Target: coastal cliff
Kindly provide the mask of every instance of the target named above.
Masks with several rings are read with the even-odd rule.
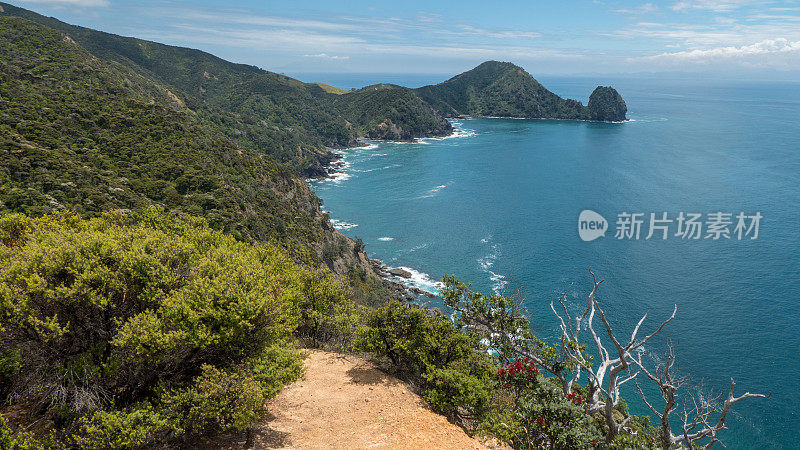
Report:
[[[422,87],[416,90],[424,100],[447,117],[470,116],[480,116],[605,121],[621,121],[626,120],[625,114],[626,110],[624,102],[619,94],[611,87],[596,89],[592,95],[596,97],[593,110],[591,99],[589,107],[573,99],[564,99],[548,90],[523,69],[509,62],[487,61],[472,69],[439,84]]]
[[[17,16],[40,24],[60,32],[98,59],[115,66],[115,70],[123,67],[164,87],[170,99],[160,102],[171,109],[189,112],[199,122],[221,133],[241,146],[255,148],[306,177],[322,177],[335,149],[356,146],[361,138],[407,141],[419,138],[444,136],[452,133],[452,127],[444,118],[468,115],[586,120],[624,120],[624,109],[609,107],[608,100],[600,101],[601,108],[595,111],[575,100],[561,98],[545,88],[520,67],[508,62],[489,61],[439,84],[415,89],[384,83],[349,91],[318,83],[305,83],[285,75],[264,70],[254,66],[233,63],[199,50],[167,45],[145,40],[117,35],[70,24],[7,4],[2,4],[1,16]]]
[[[336,149],[359,145],[362,138],[402,141],[449,135],[454,131],[446,117],[472,115],[624,121],[624,102],[612,87],[597,91],[588,107],[550,92],[517,65],[491,61],[437,85],[415,89],[384,83],[348,91],[317,83],[308,83],[249,65],[232,63],[202,51],[112,34],[70,24],[1,2],[0,19],[9,20],[5,38],[8,52],[0,67],[13,90],[6,95],[5,115],[22,114],[32,105],[51,111],[47,120],[32,116],[22,123],[8,122],[10,145],[40,149],[39,153],[10,151],[2,172],[11,174],[0,190],[1,204],[12,211],[41,214],[68,208],[90,217],[115,208],[134,209],[153,204],[208,217],[213,225],[251,242],[277,239],[290,247],[311,251],[311,259],[341,274],[351,273],[353,266],[365,270],[373,281],[378,273],[355,243],[334,230],[319,209],[319,201],[300,178],[326,177],[337,156]],[[117,116],[99,117],[85,130],[88,136],[76,136],[67,117],[56,117],[52,111],[84,111],[102,103],[89,116],[113,112]],[[35,164],[47,168],[55,182],[11,164]],[[95,148],[104,162],[93,161],[94,153],[65,151],[66,146]],[[104,133],[120,116],[129,122],[116,133]],[[62,53],[43,52],[50,62],[34,58],[41,49],[62,49]],[[147,164],[130,165],[130,158],[139,154]],[[151,123],[167,124],[166,131],[153,132]],[[33,98],[26,93],[51,91],[51,95]],[[135,134],[137,130],[155,142],[144,141]],[[74,81],[86,78],[85,91]],[[11,36],[16,29],[26,38]],[[71,96],[85,96],[79,103]],[[56,130],[52,123],[66,123]]]
[[[612,86],[599,86],[593,92],[590,97],[588,104],[590,119],[596,121],[607,121],[616,122],[626,120],[627,106],[619,93]]]

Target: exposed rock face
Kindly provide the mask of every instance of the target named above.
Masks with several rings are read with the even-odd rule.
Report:
[[[391,119],[387,119],[373,129],[368,131],[368,137],[372,139],[391,140],[396,141],[407,140],[411,138],[410,134],[406,132],[401,128],[394,124]]]
[[[405,278],[409,278],[413,275],[411,273],[403,269],[397,268],[393,268],[395,269],[391,269],[387,272],[393,275]]]
[[[626,120],[627,105],[619,93],[612,86],[598,86],[591,95],[588,104],[591,120],[600,121],[616,122]]]

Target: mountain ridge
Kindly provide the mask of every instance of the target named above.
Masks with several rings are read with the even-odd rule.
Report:
[[[230,62],[201,50],[172,46],[73,25],[1,2],[4,9],[0,16],[17,16],[60,31],[101,59],[116,62],[134,71],[171,87],[173,92],[207,124],[218,129],[240,143],[260,148],[279,162],[289,165],[306,176],[320,176],[325,174],[324,166],[331,161],[331,149],[358,146],[358,139],[376,134],[371,128],[390,120],[400,132],[386,137],[405,140],[447,134],[452,130],[451,125],[431,108],[418,100],[414,92],[406,89],[392,90],[377,103],[364,99],[368,92],[349,93],[347,99],[340,99],[338,94],[326,92],[323,88],[253,66]],[[408,117],[390,117],[396,109],[394,103],[402,105]],[[423,128],[406,125],[406,119],[427,124]],[[354,107],[361,104],[361,111]]]
[[[311,188],[288,167],[280,164],[257,149],[241,145],[201,121],[174,97],[169,89],[118,64],[99,59],[57,30],[17,17],[0,17],[0,210],[37,216],[71,210],[85,217],[97,217],[111,210],[140,210],[159,205],[181,213],[204,217],[212,226],[247,242],[274,242],[289,250],[297,259],[313,267],[326,266],[344,276],[354,267],[372,270],[363,252],[331,226]]]
[[[162,44],[73,25],[1,2],[5,9],[0,15],[16,15],[61,31],[101,59],[112,60],[174,88],[172,93],[212,124],[239,122],[234,126],[220,127],[231,139],[261,148],[278,161],[288,165],[311,177],[324,175],[332,150],[358,145],[359,138],[402,140],[451,134],[453,128],[444,118],[464,115],[625,121],[621,108],[599,102],[617,113],[591,113],[587,107],[573,100],[565,100],[546,89],[521,68],[510,63],[489,61],[439,84],[415,89],[384,83],[345,92],[327,90],[314,83],[305,83],[287,76],[249,65],[230,62],[201,50]],[[439,92],[460,80],[474,83],[459,94],[464,98],[455,99],[452,92]],[[391,91],[375,96],[374,90]]]
[[[424,86],[416,89],[424,100],[447,117],[478,116],[607,121],[625,121],[627,108],[621,96],[611,87],[599,87],[591,94],[589,104],[585,106],[576,100],[562,98],[547,89],[522,68],[509,62],[487,61],[474,68],[435,85]]]
[[[2,150],[8,155],[0,173],[2,207],[39,215],[69,207],[89,217],[116,208],[128,209],[157,204],[212,218],[210,223],[245,240],[263,241],[275,238],[310,250],[314,261],[325,263],[342,275],[352,265],[372,270],[359,245],[333,230],[319,206],[319,201],[300,177],[327,176],[327,165],[336,158],[335,148],[359,145],[361,138],[407,141],[422,137],[445,136],[454,130],[446,119],[466,112],[490,115],[554,116],[583,119],[590,109],[612,109],[622,98],[609,87],[588,106],[556,96],[519,67],[510,63],[488,62],[439,84],[416,89],[385,83],[342,92],[251,66],[229,62],[200,50],[171,46],[76,26],[1,2],[0,20],[8,24],[0,41],[0,71],[6,91],[0,123],[7,131]],[[600,120],[611,116],[595,114]]]

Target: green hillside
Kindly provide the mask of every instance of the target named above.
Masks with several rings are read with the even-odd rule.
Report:
[[[3,210],[38,215],[69,209],[89,218],[112,209],[137,209],[158,204],[189,214],[205,217],[212,226],[247,241],[277,241],[314,265],[324,261],[336,269],[361,261],[352,250],[353,244],[331,228],[310,188],[289,169],[277,163],[259,150],[242,145],[197,118],[169,89],[116,63],[99,60],[60,32],[16,17],[0,17],[0,205]]]
[[[575,100],[562,98],[548,90],[522,68],[507,62],[487,61],[470,70],[441,83],[416,89],[421,97],[436,109],[446,116],[484,116],[594,120],[624,120],[624,110],[621,117],[613,113],[597,112],[593,115],[588,107]],[[604,108],[620,109],[615,105],[603,103]]]
[[[358,134],[372,139],[407,140],[422,136],[438,136],[447,135],[452,132],[452,126],[440,115],[427,113],[432,109],[413,90],[399,86],[387,84],[381,84],[360,89],[332,99],[333,104],[353,125]]]
[[[307,85],[314,85],[320,88],[324,91],[328,93],[337,94],[344,94],[349,92],[349,91],[332,86],[325,83],[317,82],[313,82],[311,83],[307,83]]]
[[[263,70],[256,67],[228,62],[203,51],[166,45],[71,25],[1,2],[4,11],[0,15],[19,16],[62,32],[100,59],[118,63],[144,76],[167,86],[204,122],[241,144],[254,147],[309,176],[322,175],[324,164],[330,160],[329,147],[335,148],[356,145],[356,138],[368,136],[374,122],[380,124],[387,120],[404,130],[409,138],[439,135],[450,131],[450,126],[429,106],[419,102],[412,109],[387,107],[362,101],[339,103],[337,96],[314,84],[307,84],[283,75]],[[353,103],[363,109],[353,111]],[[416,102],[413,97],[402,103]]]

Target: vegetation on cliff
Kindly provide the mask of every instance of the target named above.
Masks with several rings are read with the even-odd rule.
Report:
[[[592,93],[589,99],[588,106],[591,120],[602,121],[621,121],[626,120],[627,106],[618,92],[610,86],[598,86]]]
[[[100,60],[57,31],[20,18],[0,16],[0,162],[0,209],[34,216],[68,209],[89,218],[117,208],[136,210],[155,204],[205,218],[214,227],[247,242],[275,242],[290,250],[295,258],[314,266],[324,264],[345,274],[347,265],[367,265],[349,240],[331,227],[311,189],[291,169],[277,163],[256,148],[246,146],[205,123],[174,99],[168,88],[117,63]]]
[[[595,112],[606,111],[611,101],[604,90],[601,102],[597,103],[595,111],[575,100],[562,98],[548,90],[523,69],[509,62],[488,61],[445,82],[416,89],[424,100],[446,116],[485,116],[595,120],[607,120],[605,114],[595,114]],[[611,91],[621,99],[614,89],[604,88]],[[625,120],[623,109],[621,118],[616,120]]]
[[[294,332],[316,335],[317,317],[336,318],[347,296],[342,286],[327,275],[300,268],[278,247],[240,243],[232,237],[210,229],[202,219],[183,218],[154,207],[132,216],[119,211],[105,213],[102,217],[84,221],[74,214],[49,215],[35,220],[19,214],[0,217],[0,332],[0,394],[13,405],[24,405],[25,413],[7,415],[11,422],[35,422],[28,432],[12,433],[6,425],[4,448],[11,441],[38,440],[37,446],[93,448],[140,448],[157,443],[247,427],[265,414],[264,401],[302,373],[301,357],[291,341]]]
[[[333,99],[334,106],[355,126],[358,133],[371,139],[400,140],[408,140],[422,136],[443,136],[452,132],[452,127],[448,121],[438,114],[430,114],[431,108],[412,90],[396,85],[383,85],[383,87],[371,86],[339,96]]]
[[[3,11],[0,16],[19,16],[64,33],[94,56],[106,62],[113,62],[168,88],[183,109],[190,111],[200,122],[243,146],[253,148],[310,177],[324,174],[323,165],[331,158],[327,147],[344,147],[356,144],[359,137],[413,138],[446,134],[452,129],[448,123],[407,88],[373,96],[365,91],[340,95],[315,83],[304,83],[289,77],[250,66],[232,63],[198,50],[166,45],[139,39],[121,36],[72,25],[3,3]],[[393,125],[390,132],[382,131],[381,124]]]

